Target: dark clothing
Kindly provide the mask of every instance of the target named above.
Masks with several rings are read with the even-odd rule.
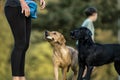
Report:
[[[14,7],[6,6],[5,9],[5,14],[9,24],[10,24],[10,27],[14,38],[14,42],[15,42],[13,50],[11,56],[12,73],[13,76],[24,76],[24,72],[25,58],[25,54],[29,46],[30,35],[31,31],[31,19],[32,18],[28,17],[29,18],[25,17],[25,15],[21,13],[21,9],[20,5],[19,7]]]
[[[20,6],[20,1],[18,0],[7,0],[5,4],[5,6],[12,6],[13,7]]]

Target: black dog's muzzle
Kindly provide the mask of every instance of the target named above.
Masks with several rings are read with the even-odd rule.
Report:
[[[70,33],[70,37],[73,39],[75,39],[74,34],[74,32],[72,30]]]

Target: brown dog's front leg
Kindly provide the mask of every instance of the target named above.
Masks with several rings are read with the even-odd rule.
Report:
[[[77,66],[76,67],[72,67],[73,73],[74,71],[74,75],[72,79],[73,80],[77,80],[77,75],[78,71]]]
[[[67,67],[66,67],[62,69],[62,74],[63,80],[67,80],[66,76],[67,72]]]
[[[54,66],[54,74],[55,80],[58,80],[58,66]]]
[[[77,69],[74,73],[74,75],[72,80],[77,80]]]

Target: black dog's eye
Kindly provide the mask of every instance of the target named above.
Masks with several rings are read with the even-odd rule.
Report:
[[[81,29],[80,32],[83,32]]]

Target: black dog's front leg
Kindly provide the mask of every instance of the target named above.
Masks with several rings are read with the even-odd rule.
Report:
[[[84,79],[86,80],[90,80],[90,78],[92,71],[94,67],[92,66],[87,66],[87,71],[86,75]]]
[[[78,76],[77,80],[83,80],[83,78],[82,77],[85,69],[85,65],[79,64],[79,69]]]

